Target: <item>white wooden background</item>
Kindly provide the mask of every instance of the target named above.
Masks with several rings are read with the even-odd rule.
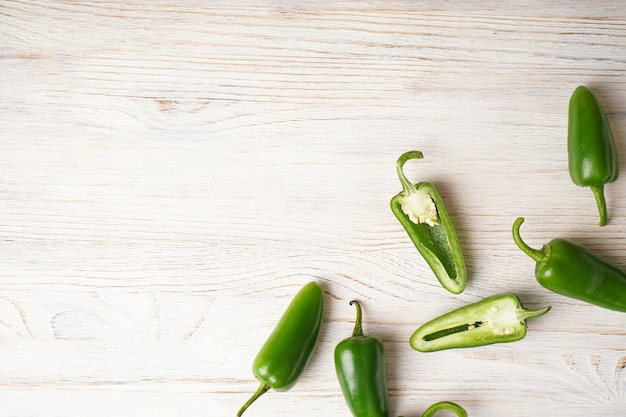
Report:
[[[323,285],[328,300],[323,331],[311,365],[291,392],[268,392],[247,411],[246,416],[350,416],[334,374],[333,347],[352,330],[354,311],[347,302],[354,297],[363,303],[366,333],[380,337],[386,345],[392,414],[417,417],[432,402],[452,399],[477,417],[578,416],[622,417],[626,412],[626,316],[552,294],[535,283],[533,262],[514,246],[510,230],[516,216],[526,216],[521,235],[535,248],[558,236],[575,240],[626,270],[626,178],[606,187],[610,224],[600,229],[592,191],[574,186],[567,173],[566,136],[568,98],[578,84],[590,85],[601,98],[613,127],[622,161],[626,161],[626,5],[619,1],[264,1],[22,1],[0,2],[0,416],[114,416],[231,416],[258,386],[250,369],[253,358],[298,288],[314,279]],[[388,208],[389,199],[402,189],[395,173],[395,158],[410,148],[424,151],[425,160],[406,164],[410,179],[435,182],[457,227],[468,265],[469,285],[462,295],[444,292]],[[517,293],[529,308],[553,305],[551,313],[530,322],[528,337],[517,343],[424,354],[411,350],[407,338],[422,323],[452,309],[507,290]]]

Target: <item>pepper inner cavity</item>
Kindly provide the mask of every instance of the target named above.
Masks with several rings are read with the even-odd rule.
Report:
[[[422,340],[429,341],[439,339],[443,337],[462,332],[474,329],[483,326],[485,322],[480,321],[476,321],[468,324],[464,324],[457,326],[437,331],[424,336]]]
[[[428,192],[422,189],[418,189],[417,191],[412,193],[405,197],[400,207],[413,223],[418,224],[425,223],[432,227],[438,224],[438,219],[436,206],[434,201]]]

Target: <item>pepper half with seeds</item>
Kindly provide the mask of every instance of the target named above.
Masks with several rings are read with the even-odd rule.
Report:
[[[508,293],[492,296],[475,303],[454,310],[428,322],[416,330],[410,338],[410,343],[413,348],[421,352],[429,352],[447,349],[473,347],[497,343],[513,342],[524,338],[527,331],[527,319],[538,317],[550,311],[550,306],[536,310],[530,310],[523,308],[521,300],[514,294]]]
[[[423,158],[422,152],[416,150],[403,153],[396,162],[397,173],[404,190],[392,198],[390,203],[391,209],[406,231],[414,244],[426,261],[443,287],[452,293],[459,294],[465,289],[467,282],[467,272],[464,258],[456,231],[445,208],[442,200],[435,186],[428,182],[420,182],[414,185],[406,177],[403,170],[405,163],[410,160]]]

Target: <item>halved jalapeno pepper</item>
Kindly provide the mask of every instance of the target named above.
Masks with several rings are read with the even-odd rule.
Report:
[[[416,350],[423,352],[430,352],[453,348],[462,348],[480,346],[491,344],[517,341],[525,337],[527,330],[526,320],[543,315],[550,310],[550,306],[536,310],[530,310],[523,308],[521,300],[514,294],[506,293],[489,297],[478,302],[459,308],[432,320],[418,328],[410,338],[410,344]]]
[[[403,170],[404,164],[410,160],[423,158],[422,152],[414,150],[402,154],[398,159],[396,165],[398,176],[404,190],[392,198],[390,203],[391,209],[406,231],[415,246],[426,261],[443,287],[452,293],[459,294],[465,289],[467,281],[467,272],[464,258],[456,231],[437,190],[433,184],[426,182],[421,182],[414,185],[406,177]]]

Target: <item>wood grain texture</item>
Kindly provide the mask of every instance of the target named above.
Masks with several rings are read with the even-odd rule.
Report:
[[[572,185],[567,172],[566,135],[568,97],[579,83],[591,86],[602,100],[616,136],[621,160],[626,160],[626,8],[616,1],[393,2],[381,1],[104,2],[52,1],[7,1],[0,3],[0,400],[3,416],[232,416],[257,386],[249,365],[299,286],[313,279],[323,284],[328,299],[324,328],[311,364],[296,387],[286,393],[269,392],[248,410],[247,415],[350,416],[334,374],[332,350],[351,331],[354,312],[347,301],[359,298],[364,308],[365,331],[381,338],[386,344],[393,415],[418,416],[431,403],[448,399],[462,404],[472,416],[623,417],[626,404],[626,316],[549,293],[533,280],[533,264],[512,242],[510,228],[517,215],[527,217],[522,232],[528,243],[537,247],[557,236],[573,239],[626,270],[626,189],[621,179],[606,188],[611,223],[600,230],[592,192]],[[389,210],[389,199],[400,190],[394,163],[408,149],[422,149],[426,158],[405,167],[410,178],[436,184],[456,225],[468,265],[469,283],[465,293],[454,297],[441,288]],[[527,338],[514,344],[423,354],[411,350],[407,338],[422,322],[460,306],[506,290],[518,293],[528,307],[553,306],[551,313],[530,322]]]

